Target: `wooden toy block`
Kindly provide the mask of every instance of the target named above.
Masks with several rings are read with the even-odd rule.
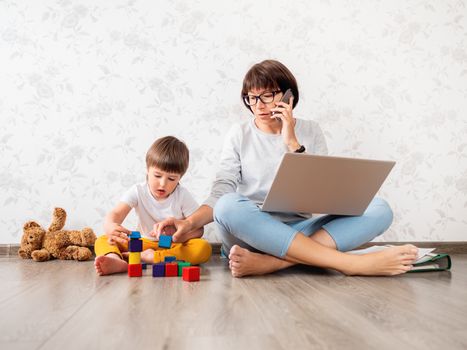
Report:
[[[178,276],[182,276],[182,271],[184,267],[188,267],[192,265],[188,262],[178,262]]]
[[[128,264],[128,276],[131,277],[141,277],[142,275],[142,265],[140,264]]]
[[[137,252],[130,252],[129,255],[129,259],[128,263],[131,264],[141,264],[141,253]]]
[[[141,239],[130,239],[128,247],[128,251],[131,252],[142,252],[143,250],[143,243]]]
[[[131,231],[130,236],[129,234],[130,239],[140,239],[141,237],[141,235],[139,231]]]
[[[201,280],[200,279],[200,267],[196,266],[192,266],[188,267],[183,267],[182,274],[182,279],[185,281],[192,282]]]
[[[165,266],[165,277],[177,277],[178,275],[178,264],[174,263],[166,263]]]
[[[159,240],[159,244],[157,245],[161,248],[170,248],[171,246],[172,240],[172,236],[160,235]]]
[[[176,257],[174,256],[167,256],[164,258],[164,262],[168,263],[169,262],[174,262],[176,261]]]
[[[153,269],[152,271],[153,277],[164,277],[165,275],[165,263],[158,263],[153,265]]]

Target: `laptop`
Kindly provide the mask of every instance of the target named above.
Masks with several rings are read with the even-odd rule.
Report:
[[[273,212],[287,212],[318,214],[353,215],[362,215],[387,177],[394,165],[395,161],[387,161],[315,155],[299,153],[285,153],[281,161],[270,189],[261,208],[262,211]]]

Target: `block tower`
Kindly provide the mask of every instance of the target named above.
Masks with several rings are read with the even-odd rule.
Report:
[[[128,249],[129,253],[128,270],[128,277],[142,277],[142,265],[141,261],[142,243],[141,236],[140,232],[136,231],[132,231],[130,235],[130,239]]]

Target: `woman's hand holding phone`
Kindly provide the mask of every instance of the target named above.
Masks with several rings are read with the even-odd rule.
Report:
[[[276,107],[271,109],[272,114],[271,118],[277,118],[281,120],[282,124],[281,134],[282,134],[285,143],[290,151],[293,152],[300,147],[300,145],[296,137],[294,129],[295,125],[295,120],[293,116],[293,102],[294,98],[292,93],[289,88],[282,97],[280,102],[275,102]]]

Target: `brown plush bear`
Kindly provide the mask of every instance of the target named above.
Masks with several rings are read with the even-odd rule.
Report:
[[[66,218],[66,213],[64,209],[55,207],[52,222],[47,231],[46,231],[37,223],[33,221],[27,222],[23,228],[23,234],[20,248],[18,252],[19,256],[25,259],[32,259],[36,261],[46,261],[55,258],[65,260],[74,260],[83,261],[91,258],[92,253],[88,246],[92,246],[96,240],[96,236],[91,228],[85,228],[81,231],[73,230],[61,230],[64,226]]]

